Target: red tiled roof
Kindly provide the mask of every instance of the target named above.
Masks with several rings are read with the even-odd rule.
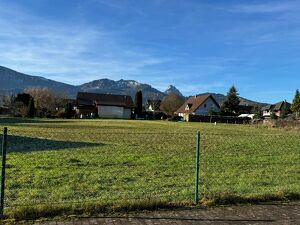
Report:
[[[177,113],[192,113],[196,111],[208,98],[210,98],[215,102],[218,107],[219,105],[214,98],[209,94],[205,94],[207,95],[194,96],[190,97],[176,112]],[[187,111],[186,106],[189,105],[189,109]]]

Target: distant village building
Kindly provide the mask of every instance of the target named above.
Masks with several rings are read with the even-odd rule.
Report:
[[[160,112],[160,110],[161,100],[150,100],[148,99],[146,104],[145,109],[148,112]]]
[[[189,115],[199,115],[206,116],[213,112],[220,112],[220,107],[218,103],[213,97],[211,94],[205,94],[207,95],[203,95],[195,96],[191,97],[187,100],[185,102],[175,113],[179,116],[183,117],[184,120],[189,121]]]
[[[158,99],[154,100],[152,99],[148,99],[145,105],[145,119],[166,119],[167,117],[167,115],[160,109],[161,103],[162,101]]]
[[[247,118],[254,119],[254,118],[256,114],[241,114],[237,117],[242,118]]]
[[[290,112],[291,104],[285,101],[282,101],[275,104],[268,105],[262,108],[263,112],[263,117],[271,117],[272,113],[279,117],[283,115],[283,113],[288,114]]]
[[[80,92],[77,94],[76,105],[76,113],[79,118],[92,118],[96,117],[105,118],[109,118],[130,119],[131,117],[133,102],[131,96],[120,95],[104,94],[90,93],[84,92]]]

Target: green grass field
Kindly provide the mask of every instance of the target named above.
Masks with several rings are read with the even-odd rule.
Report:
[[[129,210],[167,206],[188,205],[193,204],[194,195],[196,131],[201,130],[201,155],[200,188],[202,203],[227,203],[290,199],[300,199],[300,131],[274,129],[245,125],[238,125],[195,123],[156,121],[92,120],[44,120],[0,119],[0,128],[7,126],[9,130],[8,145],[5,210],[7,216],[18,218],[26,218],[40,216],[49,216],[62,214],[103,212],[113,210]]]

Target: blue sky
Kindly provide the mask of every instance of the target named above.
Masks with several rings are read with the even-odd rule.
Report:
[[[205,92],[215,92],[225,94],[231,85],[235,85],[241,96],[263,102],[275,102],[285,99],[291,102],[296,89],[300,87],[300,1],[252,0],[126,0],[0,0],[0,65],[8,67],[24,73],[41,76],[71,84],[79,84],[100,78],[121,79],[131,79],[150,84],[162,91],[171,84],[176,86],[183,94],[188,95]]]

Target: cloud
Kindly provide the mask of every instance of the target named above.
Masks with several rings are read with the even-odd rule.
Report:
[[[177,89],[178,87],[180,91],[181,90],[189,95],[202,93],[207,92],[213,92],[217,89],[225,87],[227,87],[227,85],[225,82],[221,82],[221,81],[219,82],[212,82],[210,83],[206,82],[200,83],[200,82],[196,84],[185,84],[177,86]]]
[[[113,79],[117,79],[127,74],[132,75],[142,74],[142,69],[164,63],[172,59],[149,54],[144,51],[137,49],[133,49],[119,43],[117,38],[119,33],[99,27],[83,24],[76,25],[63,23],[58,21],[49,21],[31,14],[24,9],[13,5],[2,5],[0,4],[0,63],[4,66],[10,67],[24,73],[46,76],[51,79],[56,79],[67,83],[78,84],[95,79],[103,78],[100,76],[109,76]]]
[[[134,79],[145,83],[149,83],[160,88],[166,87],[170,84],[180,85],[189,91],[196,89],[186,85],[186,77],[192,77],[203,80],[220,74],[236,63],[236,59],[225,57],[195,57],[178,51],[169,53],[160,51],[166,48],[165,44],[159,45],[154,41],[154,45],[146,49],[144,43],[136,44],[140,39],[129,40],[128,35],[116,29],[112,30],[99,24],[71,23],[60,20],[48,20],[39,16],[18,5],[0,2],[0,29],[5,32],[0,32],[0,64],[28,74],[41,76],[71,84],[81,84],[88,81],[107,77],[111,79]],[[96,2],[126,11],[131,2],[119,4],[115,1],[94,0]],[[210,81],[206,81],[202,82],[209,85],[198,87],[202,89],[208,89],[218,85]]]
[[[282,1],[280,2],[276,1],[272,1],[268,3],[250,4],[244,4],[236,5],[230,8],[231,13],[232,12],[245,13],[278,13],[290,11],[295,11],[299,10],[299,5],[297,2],[293,1]]]
[[[264,1],[264,3],[235,4],[227,8],[227,12],[229,11],[234,13],[233,18],[240,18],[239,20],[231,21],[231,25],[228,29],[224,31],[224,37],[225,43],[229,46],[233,46],[240,45],[249,52],[253,49],[257,51],[257,49],[261,49],[262,52],[272,46],[273,50],[279,47],[290,45],[298,45],[300,39],[299,36],[300,14],[298,13],[300,9],[300,1]],[[248,14],[246,15],[236,15],[236,13]]]
[[[122,14],[134,14],[140,16],[145,16],[146,14],[141,8],[137,7],[139,1],[131,0],[122,1],[116,0],[94,0],[94,2],[98,4],[112,9]]]

